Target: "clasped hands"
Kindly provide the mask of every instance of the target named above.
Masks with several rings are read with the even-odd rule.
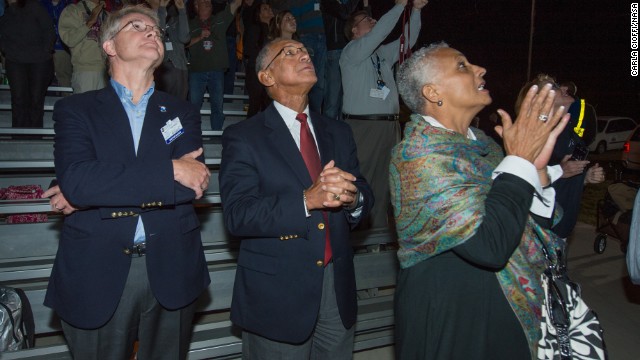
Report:
[[[312,186],[305,191],[307,209],[310,210],[343,207],[352,207],[357,200],[358,189],[353,183],[357,179],[353,175],[335,166],[335,161],[333,160],[326,164],[321,173]]]
[[[506,154],[520,157],[534,164],[540,177],[541,184],[546,187],[550,182],[546,170],[547,165],[558,137],[569,121],[570,116],[563,105],[554,111],[554,100],[557,92],[552,89],[551,84],[547,84],[540,89],[535,85],[529,89],[521,105],[516,121],[512,121],[508,113],[501,109],[497,110],[502,119],[502,125],[495,127],[496,132],[502,137]]]

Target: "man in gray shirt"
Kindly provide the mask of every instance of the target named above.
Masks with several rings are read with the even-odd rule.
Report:
[[[358,157],[363,175],[372,186],[376,202],[371,212],[368,226],[372,228],[388,227],[389,192],[388,185],[388,172],[391,148],[400,140],[400,125],[398,121],[399,99],[392,68],[399,58],[400,38],[386,45],[380,45],[393,29],[407,4],[407,0],[396,0],[396,5],[378,21],[370,17],[366,11],[355,12],[346,23],[345,32],[350,41],[343,50],[340,61],[344,94],[343,99],[343,116],[352,128],[358,151]],[[409,36],[406,40],[406,46],[412,47],[416,42],[421,26],[420,12],[429,0],[414,0],[413,8],[410,19]]]

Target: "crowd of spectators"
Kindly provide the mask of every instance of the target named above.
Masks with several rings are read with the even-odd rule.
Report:
[[[376,21],[367,0],[68,0],[9,0],[0,10],[0,43],[6,76],[11,84],[12,127],[42,127],[44,98],[49,85],[70,86],[75,94],[104,88],[108,78],[103,50],[99,44],[100,27],[110,13],[130,3],[145,3],[157,13],[163,30],[164,58],[154,75],[156,88],[190,102],[201,109],[207,92],[211,108],[210,125],[212,130],[222,130],[225,118],[223,111],[224,95],[234,93],[236,71],[245,71],[245,91],[249,99],[246,108],[248,118],[265,109],[271,101],[256,73],[256,57],[261,48],[270,40],[281,38],[301,41],[311,57],[318,80],[309,93],[309,108],[333,119],[344,119],[353,130],[362,172],[372,184],[377,201],[363,228],[388,228],[391,218],[388,185],[388,170],[391,148],[401,139],[399,118],[400,104],[394,72],[400,57],[399,49],[404,35],[394,39],[388,37],[402,19],[409,18],[404,30],[410,35],[406,42],[407,48],[415,45],[421,26],[421,11],[428,1],[416,0],[407,8],[407,0],[396,0],[394,6]],[[584,159],[572,159],[570,149],[552,159],[552,163],[562,164],[566,174],[572,174],[570,167],[586,166]],[[575,224],[577,196],[583,186],[571,186],[575,193],[569,202],[574,205],[565,217],[568,227],[560,232],[565,238]],[[570,85],[563,87],[563,99],[572,114],[580,113],[580,103]],[[580,169],[581,176],[570,180],[583,183],[592,178]],[[589,141],[574,135],[571,144]],[[590,117],[583,126],[594,125]],[[570,191],[560,191],[559,199]],[[558,186],[569,180],[562,178]],[[589,136],[593,128],[585,132]]]
[[[221,131],[224,121],[223,106],[224,94],[234,94],[237,72],[245,72],[245,92],[249,97],[247,118],[264,109],[271,102],[256,76],[255,61],[257,53],[268,40],[281,37],[299,40],[304,44],[312,58],[318,79],[309,96],[311,109],[337,119],[342,118],[342,78],[339,62],[342,50],[350,40],[344,31],[348,19],[356,10],[365,8],[370,13],[368,0],[192,0],[10,0],[0,7],[0,12],[6,13],[1,22],[4,26],[2,54],[7,77],[12,84],[12,107],[15,111],[13,127],[42,127],[42,119],[34,121],[15,120],[24,116],[24,109],[30,108],[35,118],[42,118],[37,113],[43,106],[47,87],[53,85],[72,89],[75,94],[104,88],[110,75],[106,71],[105,58],[98,39],[101,26],[110,13],[126,5],[144,3],[157,12],[164,33],[165,59],[155,74],[155,87],[201,107],[207,92],[211,106],[211,129]],[[32,68],[38,62],[42,71],[21,71],[38,80],[17,78],[16,63],[27,64]],[[15,47],[11,43],[19,43],[20,60],[16,60]],[[39,31],[14,31],[28,26]],[[37,7],[37,11],[23,11],[26,3],[30,10]],[[17,28],[10,27],[17,22]]]

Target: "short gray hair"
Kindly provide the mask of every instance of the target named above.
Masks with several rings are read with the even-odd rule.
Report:
[[[255,66],[256,74],[263,70],[266,70],[264,69],[268,64],[269,60],[267,56],[268,56],[270,47],[275,43],[287,39],[281,38],[275,38],[264,45],[258,54],[256,58],[256,62]]]
[[[100,42],[101,46],[107,41],[110,40],[121,30],[122,26],[121,22],[124,17],[131,14],[139,14],[144,15],[150,18],[154,21],[154,25],[159,26],[159,19],[156,11],[154,11],[145,5],[129,5],[131,6],[126,6],[117,11],[110,13],[105,21],[101,26]]]
[[[420,114],[424,113],[425,100],[422,94],[422,89],[426,84],[433,83],[437,75],[435,65],[433,61],[429,61],[431,56],[438,50],[444,48],[449,48],[449,46],[445,41],[436,43],[420,49],[412,54],[410,58],[406,60],[400,65],[397,77],[397,83],[398,91],[404,102],[412,112]]]

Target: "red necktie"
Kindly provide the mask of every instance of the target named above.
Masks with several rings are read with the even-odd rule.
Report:
[[[301,113],[296,116],[296,120],[300,122],[301,126],[300,131],[300,150],[305,163],[312,180],[315,181],[321,173],[322,169],[319,155],[316,144],[307,122],[307,114]],[[332,253],[330,241],[328,218],[327,214],[323,210],[323,215],[325,223],[325,244],[324,265],[328,264],[332,257]]]

